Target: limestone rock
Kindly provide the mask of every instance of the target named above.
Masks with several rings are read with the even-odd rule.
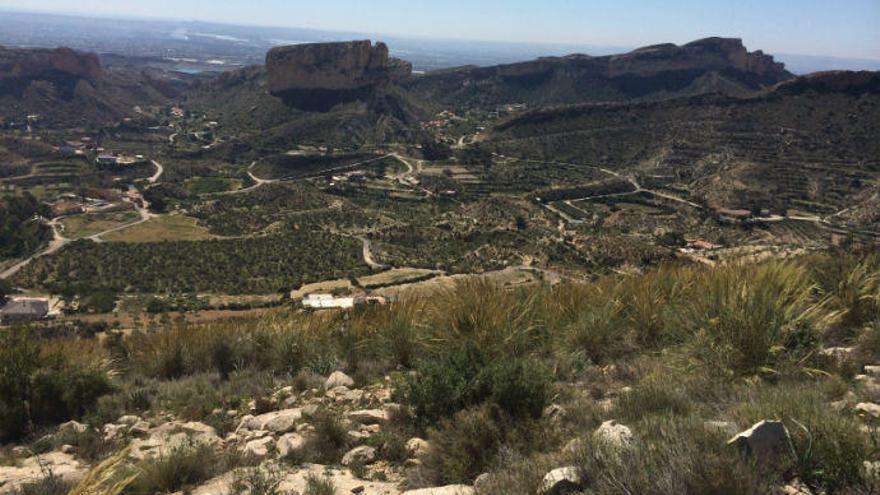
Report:
[[[251,431],[264,430],[276,433],[285,433],[292,430],[296,427],[296,423],[302,418],[302,410],[297,408],[275,411],[255,416],[247,416],[243,417],[237,430],[253,430]]]
[[[360,446],[351,450],[344,455],[341,462],[343,466],[349,466],[357,464],[364,465],[371,463],[376,459],[376,452],[374,448],[367,446]]]
[[[247,442],[241,451],[247,456],[258,459],[266,459],[270,454],[270,449],[275,443],[274,439],[270,436],[265,437]]]
[[[153,456],[166,455],[174,449],[189,446],[208,445],[212,446],[222,443],[222,440],[218,437],[214,428],[199,422],[169,422],[161,425],[151,430],[147,438],[133,440],[130,445],[131,456],[136,459],[142,459]]]
[[[60,452],[52,452],[43,455],[30,457],[14,466],[0,466],[0,495],[17,494],[21,487],[33,484],[45,478],[47,471],[67,482],[75,483],[82,479],[88,468],[75,459],[71,454]]]
[[[276,449],[281,457],[286,457],[290,455],[294,455],[302,451],[306,442],[304,437],[297,433],[288,433],[279,438],[276,444]]]
[[[68,421],[59,425],[58,430],[58,434],[63,435],[77,435],[85,433],[88,429],[87,425],[80,423],[76,421]]]
[[[340,371],[334,371],[327,379],[325,382],[325,389],[330,390],[341,386],[350,388],[354,386],[354,380],[350,377],[344,373]]]
[[[429,453],[430,449],[430,444],[425,440],[417,437],[413,437],[406,442],[405,447],[407,452],[410,457],[415,458],[419,458],[423,457]]]
[[[739,433],[728,441],[728,445],[732,445],[743,451],[752,455],[759,459],[766,459],[774,457],[779,453],[788,447],[790,440],[789,434],[784,424],[780,421],[774,421],[762,420],[754,425],[749,429]]]
[[[581,472],[577,467],[570,466],[555,469],[547,473],[543,478],[541,487],[539,490],[539,495],[561,495],[581,488],[583,482],[583,478]]]
[[[375,409],[371,409],[367,410],[362,410],[352,411],[347,414],[347,418],[355,422],[366,425],[384,424],[388,422],[389,416],[385,410]]]
[[[873,403],[867,402],[863,402],[856,405],[855,408],[856,413],[862,416],[869,416],[875,418],[880,418],[880,404]]]
[[[632,443],[633,437],[631,429],[625,425],[620,424],[613,420],[603,422],[598,429],[594,433],[595,438],[609,445],[619,448],[627,447]]]

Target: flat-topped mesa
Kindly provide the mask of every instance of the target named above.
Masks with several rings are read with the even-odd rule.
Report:
[[[81,79],[94,83],[102,78],[102,69],[97,55],[90,53],[81,53],[68,48],[46,49],[21,49],[0,47],[0,90],[14,86],[18,87],[25,86],[36,80],[45,80],[70,84]]]
[[[680,46],[672,44],[662,44],[640,48],[625,54],[609,57],[608,62],[608,76],[614,77],[624,74],[649,75],[663,71],[697,69],[734,69],[759,76],[768,76],[775,79],[782,80],[792,77],[785,69],[784,64],[776,62],[772,56],[765,54],[761,51],[749,52],[743,44],[741,39],[712,37],[699,40]]]
[[[385,85],[399,77],[409,76],[412,67],[401,61],[390,58],[388,48],[384,43],[378,42],[374,45],[368,40],[360,41],[306,44],[277,47],[269,51],[266,58],[266,65],[270,93],[280,96],[289,91],[313,90],[326,91],[350,91]]]

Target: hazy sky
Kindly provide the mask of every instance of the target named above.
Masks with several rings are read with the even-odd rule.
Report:
[[[570,43],[622,46],[637,46],[662,42],[684,42],[712,35],[742,37],[749,48],[775,53],[809,54],[880,59],[880,0],[450,0],[62,0],[0,0],[0,8],[41,11],[137,17],[141,16],[263,25],[356,31],[374,33],[485,40]]]

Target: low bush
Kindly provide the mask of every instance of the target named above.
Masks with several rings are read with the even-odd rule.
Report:
[[[123,493],[133,495],[153,495],[157,493],[168,493],[194,486],[213,477],[231,470],[241,464],[241,460],[232,455],[223,455],[217,454],[212,446],[205,444],[183,444],[170,450],[167,454],[149,458],[135,466],[137,476]]]
[[[443,353],[419,364],[415,374],[408,375],[400,387],[404,403],[413,408],[419,421],[423,424],[433,423],[467,407],[489,401],[497,405],[506,413],[513,416],[539,416],[549,397],[552,375],[541,365],[535,361],[514,358],[503,360],[491,361],[476,348],[469,346],[462,349]]]

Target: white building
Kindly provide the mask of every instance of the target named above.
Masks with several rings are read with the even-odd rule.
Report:
[[[355,297],[338,297],[328,294],[311,294],[302,300],[302,304],[304,308],[313,309],[345,309],[352,308],[355,303]]]

